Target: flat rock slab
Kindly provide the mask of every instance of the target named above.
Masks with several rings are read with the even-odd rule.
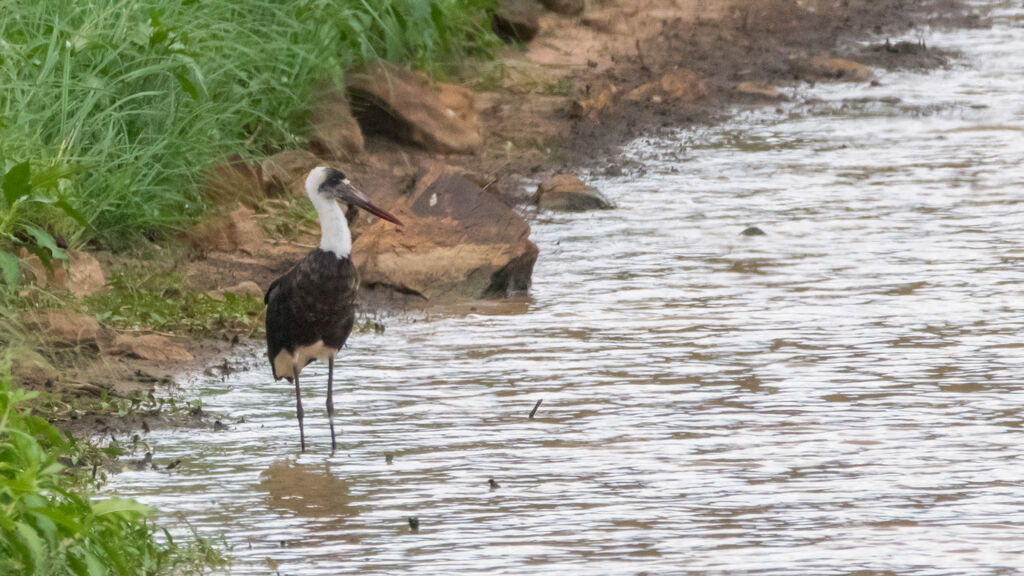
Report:
[[[529,240],[530,228],[525,219],[492,194],[484,191],[457,171],[446,166],[433,165],[423,169],[412,192],[391,209],[405,224],[400,228],[386,222],[378,222],[365,231],[353,244],[353,259],[359,270],[362,284],[368,287],[386,287],[401,293],[418,295],[430,300],[494,297],[528,289],[538,250],[537,246]]]
[[[609,209],[615,206],[595,189],[584,184],[577,176],[570,174],[561,174],[553,177],[541,183],[538,187],[535,202],[541,210],[575,212],[599,209]]]
[[[382,133],[396,139],[417,145],[430,152],[443,153],[474,153],[482,144],[473,93],[460,86],[433,82],[423,74],[376,59],[361,70],[350,72],[346,79],[354,113],[367,133]]]

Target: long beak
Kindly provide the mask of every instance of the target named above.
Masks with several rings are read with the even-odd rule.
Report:
[[[400,226],[403,224],[396,217],[384,210],[372,204],[368,198],[352,184],[346,180],[338,186],[330,189],[337,200],[343,202],[351,204],[368,212],[380,218]]]

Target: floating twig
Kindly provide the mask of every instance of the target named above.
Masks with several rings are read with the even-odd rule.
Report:
[[[529,415],[529,419],[534,419],[534,417],[538,409],[541,405],[543,401],[543,399],[539,399],[534,406],[532,410]]]

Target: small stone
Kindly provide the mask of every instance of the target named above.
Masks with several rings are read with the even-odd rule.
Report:
[[[553,177],[541,183],[538,188],[535,201],[540,209],[546,210],[576,212],[597,209],[606,209],[613,208],[612,204],[594,188],[585,185],[577,176],[570,174],[561,174]]]
[[[751,236],[762,236],[767,234],[763,230],[755,226],[752,226],[745,229],[741,232],[741,235],[750,237]]]
[[[78,251],[68,251],[69,265],[68,274],[69,278],[68,289],[76,296],[82,297],[94,294],[103,288],[106,283],[106,276],[98,260],[89,253]]]
[[[419,528],[419,519],[413,515],[408,518],[408,522],[411,532],[418,532]]]

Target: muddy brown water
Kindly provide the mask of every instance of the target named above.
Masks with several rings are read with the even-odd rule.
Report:
[[[534,236],[542,250],[529,300],[469,305],[387,320],[386,332],[356,334],[341,356],[337,403],[342,449],[332,457],[323,406],[325,367],[311,366],[305,381],[309,453],[299,456],[292,387],[272,380],[263,358],[250,358],[252,369],[221,379],[196,377],[187,386],[229,425],[228,430],[162,431],[150,434],[159,462],[183,461],[173,472],[128,472],[115,477],[107,490],[157,506],[183,536],[186,522],[206,536],[223,536],[232,547],[233,574],[299,574],[567,574],[790,573],[1006,574],[1024,568],[1024,103],[1024,9],[1003,5],[993,29],[929,33],[928,44],[958,49],[964,54],[948,71],[882,74],[880,87],[835,85],[799,88],[795,104],[741,112],[728,124],[635,143],[627,151],[646,171],[593,182],[618,204],[616,211],[534,217]],[[741,236],[748,224],[764,229],[766,236]],[[534,420],[527,418],[537,399],[544,399]],[[419,532],[410,532],[408,517],[418,517]]]

